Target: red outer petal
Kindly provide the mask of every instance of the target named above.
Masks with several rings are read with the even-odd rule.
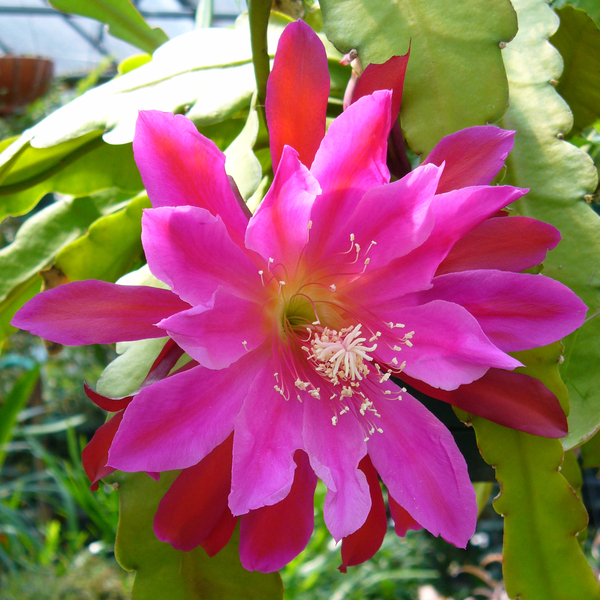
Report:
[[[88,386],[88,384],[84,381],[84,391],[88,398],[98,407],[108,412],[116,412],[125,409],[133,399],[133,395],[120,398],[111,398],[98,393]]]
[[[82,460],[85,472],[91,482],[90,490],[95,491],[99,488],[98,482],[104,477],[115,471],[115,469],[107,466],[108,456],[109,449],[123,417],[124,409],[115,414],[112,418],[103,425],[99,427],[90,441],[83,450],[82,455]]]
[[[210,557],[214,556],[226,546],[231,538],[239,519],[239,516],[233,516],[229,508],[226,508],[220,519],[207,537],[201,542],[201,546]]]
[[[218,524],[227,508],[227,498],[230,490],[233,435],[223,442],[204,459],[197,464],[182,471],[163,498],[160,503],[154,519],[154,531],[159,540],[170,543],[175,549],[189,551],[201,544],[211,533]]]
[[[391,120],[391,124],[395,123],[398,116],[401,104],[403,85],[410,53],[410,49],[405,55],[392,57],[383,64],[369,64],[356,83],[352,97],[352,103],[366,95],[371,94],[377,90],[392,90]]]
[[[395,524],[395,531],[398,536],[403,537],[405,536],[408,530],[418,530],[423,528],[400,504],[398,504],[388,492],[388,503],[390,510],[390,512]]]
[[[490,368],[484,376],[468,385],[464,385],[452,391],[438,389],[403,374],[402,379],[417,390],[439,400],[445,401],[466,411],[507,427],[535,435],[551,438],[562,438],[569,432],[566,417],[555,395],[538,380],[532,377],[519,373]]]
[[[355,566],[364,562],[372,557],[380,548],[387,530],[387,519],[385,506],[377,473],[368,456],[359,463],[359,468],[365,473],[369,485],[372,502],[371,509],[365,523],[356,531],[342,540],[341,552],[342,564],[338,569],[345,574],[348,566]]]
[[[252,511],[242,516],[240,530],[240,557],[243,567],[250,571],[271,572],[282,568],[305,548],[312,534],[314,526],[314,495],[317,479],[310,465],[307,455],[302,451],[296,451],[294,458],[297,464],[294,481],[288,495],[279,503]]]
[[[300,160],[305,166],[310,167],[319,146],[325,134],[325,123],[330,84],[326,53],[323,45],[316,33],[302,21],[297,21],[287,26],[279,40],[273,68],[267,84],[266,115],[269,129],[273,170],[277,169],[284,145],[289,145],[298,152]]]
[[[547,251],[553,249],[561,239],[560,232],[552,226],[543,222],[526,217],[510,217],[508,218],[492,218],[483,222],[455,244],[436,272],[436,276],[453,272],[483,269],[494,269],[518,272],[537,265],[545,259]]]

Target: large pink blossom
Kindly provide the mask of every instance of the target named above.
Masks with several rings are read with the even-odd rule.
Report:
[[[535,433],[559,437],[566,432],[566,420],[554,395],[535,392],[532,406],[513,402],[497,390],[515,384],[511,371],[521,364],[507,353],[537,347],[564,337],[582,324],[586,306],[569,290],[551,278],[517,272],[538,264],[560,238],[554,228],[531,219],[499,216],[499,211],[526,192],[509,186],[489,186],[512,146],[512,134],[493,127],[476,127],[444,138],[422,165],[392,184],[386,162],[387,140],[400,103],[385,89],[362,95],[324,131],[329,83],[324,47],[309,27],[300,22],[289,25],[281,38],[268,89],[267,113],[275,178],[256,214],[249,214],[225,173],[225,156],[184,117],[152,111],[140,113],[134,143],[135,157],[154,208],[144,211],[142,241],[151,272],[171,290],[87,281],[68,284],[35,297],[16,316],[12,324],[62,344],[108,343],[169,335],[172,341],[135,397],[113,405],[119,416],[107,424],[95,455],[99,465],[95,480],[116,468],[128,472],[184,469],[162,501],[154,524],[158,537],[186,551],[200,544],[211,554],[226,544],[240,514],[240,555],[245,568],[269,571],[282,567],[305,547],[313,528],[313,498],[317,477],[328,487],[323,516],[330,531],[342,544],[343,567],[363,561],[376,551],[386,530],[386,518],[379,480],[388,488],[389,506],[399,534],[420,526],[463,548],[474,531],[477,507],[464,460],[446,428],[390,377],[396,376],[480,415]],[[165,378],[178,356],[174,342],[196,361]],[[481,382],[479,396],[467,390]]]

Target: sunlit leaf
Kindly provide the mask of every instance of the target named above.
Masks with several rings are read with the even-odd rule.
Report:
[[[545,274],[563,282],[576,292],[591,309],[590,317],[584,326],[565,340],[566,350],[561,372],[570,395],[569,434],[563,443],[566,449],[577,445],[592,435],[600,425],[600,373],[597,368],[600,363],[600,319],[592,316],[600,305],[600,270],[597,265],[600,254],[600,218],[583,200],[596,189],[597,171],[588,155],[560,138],[571,129],[571,116],[567,106],[550,82],[560,79],[562,63],[559,53],[547,40],[558,28],[558,17],[544,0],[514,0],[520,24],[519,33],[503,52],[510,88],[510,106],[502,122],[503,128],[517,130],[514,148],[507,161],[508,168],[504,183],[529,188],[530,192],[517,202],[519,213],[554,224],[561,232],[563,240],[545,261]]]
[[[142,210],[151,206],[150,201],[145,193],[132,200],[125,208],[117,212],[100,218],[91,224],[86,234],[64,247],[56,257],[55,264],[71,281],[90,279],[96,279],[113,282],[133,268],[141,260],[143,253],[141,242],[141,222]]]
[[[10,323],[17,310],[40,291],[42,286],[42,278],[35,274],[29,279],[18,285],[11,290],[4,300],[0,301],[0,346],[9,335],[17,331]]]
[[[560,52],[564,61],[564,69],[557,86],[557,90],[569,105],[574,117],[574,122],[572,134],[578,133],[595,122],[600,116],[600,30],[594,21],[583,11],[568,5],[557,11],[560,18],[560,27],[549,40]]]
[[[452,4],[450,11],[447,0],[321,0],[325,33],[343,53],[356,48],[364,66],[371,62],[381,63],[392,56],[405,54],[411,40],[411,55],[406,75],[401,113],[402,126],[411,148],[417,153],[428,153],[443,136],[465,127],[498,121],[507,109],[508,89],[499,45],[512,39],[517,30],[516,16],[509,1],[466,0]]]
[[[110,476],[109,481],[118,485],[120,500],[120,514],[115,553],[118,561],[126,569],[136,571],[132,600],[154,600],[158,599],[181,600],[278,600],[283,598],[283,590],[279,573],[265,574],[245,571],[241,565],[238,553],[238,536],[236,532],[230,543],[215,557],[209,558],[201,548],[186,552],[174,550],[169,544],[158,541],[153,532],[153,519],[160,500],[176,476],[176,472],[161,474],[160,483],[141,473],[130,474],[117,472]]]
[[[153,28],[148,25],[132,3],[128,0],[65,0],[48,0],[53,7],[63,12],[76,14],[92,18],[108,25],[109,33],[147,52],[151,53],[159,46],[169,39],[160,28]]]

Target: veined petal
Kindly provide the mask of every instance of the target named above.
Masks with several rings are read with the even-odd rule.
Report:
[[[390,322],[404,324],[407,332],[414,331],[414,335],[411,340],[413,346],[402,346],[402,354],[407,363],[403,371],[410,376],[425,382],[434,387],[451,390],[482,377],[491,366],[510,370],[522,366],[520,362],[501,351],[488,339],[475,319],[467,310],[456,304],[440,300],[435,300],[426,304],[386,313],[386,317]],[[387,354],[392,352],[382,343],[377,350],[377,354],[382,356],[385,363]]]
[[[296,450],[304,448],[301,434],[303,405],[294,399],[287,401],[273,388],[276,382],[274,365],[270,361],[256,376],[235,422],[234,428],[233,463],[231,493],[229,497],[229,506],[234,515],[245,514],[251,510],[278,503],[287,496],[294,480],[295,463],[293,457]]]
[[[276,504],[252,511],[241,518],[240,533],[240,557],[243,567],[250,571],[271,572],[281,569],[305,548],[311,536],[314,526],[314,495],[317,479],[304,452],[297,451],[295,455],[297,465],[293,484],[289,493],[285,498]]]
[[[480,269],[494,269],[518,272],[542,263],[548,250],[555,248],[561,238],[560,233],[556,228],[546,223],[527,217],[505,217],[501,218],[491,218],[484,221],[464,237],[456,242],[437,270],[436,275],[442,275],[447,273]]]
[[[208,303],[219,286],[226,291],[246,299],[255,299],[262,288],[258,269],[243,250],[232,241],[221,218],[213,216],[205,209],[190,206],[180,207],[166,207],[144,211],[142,222],[142,241],[148,264],[153,275],[170,286],[173,291],[183,299],[193,305]]]
[[[570,289],[558,282],[542,275],[534,275],[492,270],[480,270],[449,274],[434,278],[432,289],[419,294],[420,302],[443,300],[461,305],[476,318],[483,331],[496,346],[506,352],[525,350],[547,345],[566,336],[582,325],[588,308]]]
[[[357,466],[366,453],[367,447],[364,441],[365,433],[357,419],[351,414],[343,415],[335,427],[332,423],[333,416],[329,403],[320,399],[309,398],[305,403],[303,429],[304,446],[309,456],[311,465],[317,476],[324,482],[328,489],[324,507],[324,517],[326,525],[335,540],[339,540],[351,534],[363,525],[371,509],[371,500],[369,488],[365,475]]]
[[[200,134],[190,120],[183,116],[157,111],[140,111],[137,122],[133,145],[134,156],[153,207],[189,205],[207,209],[213,215],[220,215],[232,239],[242,248],[247,219],[232,190],[225,169],[225,156],[214,143]]]
[[[401,379],[419,391],[439,400],[445,401],[466,411],[507,427],[535,435],[551,438],[562,438],[568,433],[567,419],[556,396],[538,380],[525,374],[490,368],[483,377],[467,385],[463,385],[452,391],[435,388],[403,374]]]
[[[315,201],[311,215],[312,225],[309,246],[312,255],[321,256],[327,247],[331,232],[342,229],[347,218],[355,209],[359,201],[367,190],[389,182],[389,173],[386,163],[387,139],[390,128],[391,91],[378,91],[372,95],[363,97],[347,109],[331,124],[315,157],[311,170],[321,187],[322,193]]]
[[[164,471],[188,468],[198,463],[229,436],[233,429],[234,420],[241,407],[256,372],[266,358],[259,352],[251,352],[225,370],[212,370],[199,366],[171,376],[144,389],[137,395],[128,407],[109,454],[109,466],[128,472],[145,471]]]
[[[512,149],[514,141],[514,131],[506,131],[497,127],[488,125],[466,128],[443,138],[435,147],[423,163],[440,165],[445,162],[445,167],[440,183],[439,193],[447,192],[470,186],[488,185],[504,165],[505,160]]]
[[[181,311],[189,309],[189,305],[168,290],[150,287],[120,285],[94,280],[87,280],[65,284],[37,295],[16,313],[11,323],[15,327],[26,330],[47,340],[66,345],[78,345],[111,343],[161,337],[165,336],[165,332],[156,326],[160,321]]]
[[[318,183],[307,168],[301,163],[295,150],[286,144],[271,187],[249,223],[246,235],[246,247],[257,252],[267,261],[272,257],[276,265],[280,263],[292,267],[296,265],[301,252],[308,240],[310,216],[315,197],[321,190]]]
[[[262,307],[258,304],[230,294],[219,288],[214,294],[210,304],[202,306],[197,306],[177,314],[160,322],[159,327],[167,332],[171,338],[193,358],[202,365],[211,369],[220,369],[225,368],[260,345],[269,334],[262,322]]]
[[[343,539],[341,550],[342,564],[338,569],[345,574],[348,566],[356,566],[371,558],[381,547],[387,530],[387,516],[379,481],[377,473],[367,455],[361,462],[359,466],[366,476],[369,485],[372,503],[370,512],[364,524],[356,531]]]
[[[383,433],[372,436],[368,441],[369,455],[374,465],[393,498],[420,524],[435,536],[439,535],[456,546],[464,548],[475,530],[477,511],[474,491],[467,472],[467,466],[450,433],[429,411],[407,393],[403,393],[401,401],[379,401],[376,407],[381,416]],[[386,382],[390,388],[394,385]]]
[[[231,477],[232,442],[231,435],[199,463],[183,470],[175,480],[161,500],[154,518],[154,533],[159,540],[170,543],[172,547],[178,550],[190,551],[198,546],[212,531],[226,510]]]
[[[273,67],[267,83],[266,115],[269,129],[273,170],[277,171],[280,159],[285,145],[290,145],[297,151],[303,164],[309,167],[325,134],[326,114],[330,85],[330,81],[325,48],[315,32],[302,21],[298,20],[286,27],[279,40]]]

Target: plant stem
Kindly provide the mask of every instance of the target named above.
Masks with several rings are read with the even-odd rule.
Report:
[[[267,31],[272,1],[270,0],[248,0],[248,6],[253,62],[258,93],[258,105],[259,109],[264,110],[266,95],[267,80],[270,73],[270,64],[268,52],[267,35]]]

